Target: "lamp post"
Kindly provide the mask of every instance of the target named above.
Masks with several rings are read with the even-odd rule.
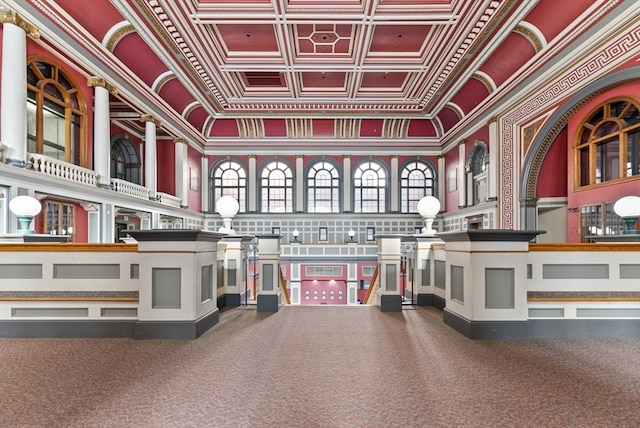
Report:
[[[19,225],[18,234],[26,235],[27,234],[33,234],[36,232],[31,227],[31,223],[34,217],[39,214],[42,208],[40,202],[36,199],[30,196],[22,195],[24,196],[18,196],[12,199],[9,203],[9,208],[11,211],[17,218]]]
[[[640,234],[640,230],[635,230],[635,225],[640,217],[640,196],[625,196],[616,201],[613,208],[615,213],[622,218],[627,228],[623,232],[623,234]]]
[[[292,230],[293,242],[297,243],[298,241],[299,231],[296,229]]]
[[[246,264],[245,297],[245,306],[248,305],[248,299],[249,295],[248,291],[249,271],[251,265],[252,279],[252,287],[251,285],[252,293],[251,299],[256,300],[256,269],[258,249],[258,243],[255,239],[248,242],[241,242],[241,248],[244,258]]]
[[[217,200],[216,205],[217,212],[219,213],[223,220],[223,227],[219,229],[219,232],[224,233],[231,234],[235,233],[232,228],[232,220],[234,216],[238,213],[239,209],[239,204],[237,200],[230,196],[223,196]]]
[[[350,243],[353,243],[354,241],[354,239],[356,232],[352,229],[351,228],[348,232],[349,240]]]
[[[436,216],[440,210],[440,203],[438,199],[432,196],[425,196],[418,201],[417,208],[419,213],[425,222],[425,226],[422,230],[423,235],[431,236],[435,236],[437,231],[432,228],[432,226]]]
[[[401,242],[401,266],[402,286],[401,295],[403,303],[413,304],[413,270],[414,268],[413,263],[409,262],[417,248],[417,242],[413,241],[408,242]],[[407,279],[408,274],[410,274],[409,278],[411,282],[411,299],[406,299],[406,295]]]

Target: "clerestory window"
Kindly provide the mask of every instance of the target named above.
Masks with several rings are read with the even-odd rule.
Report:
[[[62,68],[41,58],[31,58],[27,64],[27,151],[86,167],[86,146],[87,114],[86,107],[82,94],[72,79]]]
[[[576,187],[592,186],[619,180],[624,180],[640,174],[640,101],[625,97],[610,100],[599,106],[588,115],[579,128],[574,145],[574,151],[576,170]]]

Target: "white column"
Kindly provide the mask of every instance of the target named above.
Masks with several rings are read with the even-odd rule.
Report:
[[[438,187],[437,191],[438,191],[437,197],[444,212],[450,208],[445,206],[446,196],[446,182],[447,178],[445,156],[441,154],[438,158]]]
[[[457,179],[458,183],[459,207],[466,207],[466,192],[467,192],[465,168],[465,158],[466,154],[465,149],[465,140],[461,140],[458,145],[459,152],[458,167],[458,174]]]
[[[161,125],[160,121],[156,119],[151,115],[145,114],[140,117],[140,121],[145,122],[145,187],[149,190],[151,198],[157,198],[157,151],[156,132],[157,126]]]
[[[174,139],[175,147],[175,196],[180,199],[182,208],[186,208],[188,205],[188,176],[187,151],[188,149],[186,140],[180,138]]]
[[[343,155],[343,212],[352,212],[352,184],[351,159],[351,155]]]
[[[499,169],[498,160],[498,154],[499,150],[498,145],[498,132],[497,119],[493,117],[488,123],[489,137],[488,148],[489,162],[489,166],[487,188],[487,201],[493,201],[497,200],[498,167]]]
[[[111,157],[110,130],[110,119],[109,94],[117,95],[117,90],[113,86],[107,83],[105,79],[97,77],[92,77],[87,80],[87,85],[94,88],[94,163],[93,167],[98,175],[98,183],[99,187],[110,188],[110,161]]]
[[[256,206],[257,200],[257,190],[256,155],[249,155],[248,163],[249,167],[248,176],[248,187],[247,196],[248,208],[248,212],[257,212]]]
[[[296,173],[295,188],[296,195],[295,202],[295,211],[300,213],[304,212],[304,155],[296,155],[296,167],[295,175]]]
[[[396,213],[394,212],[399,212],[399,203],[398,199],[399,183],[398,160],[398,155],[391,155],[390,164],[390,211]]]
[[[209,194],[211,189],[209,187],[209,177],[208,175],[209,171],[208,156],[203,154],[201,158],[201,212],[209,212]]]
[[[26,50],[26,32],[34,39],[39,38],[39,32],[35,27],[27,23],[14,11],[0,11],[0,22],[3,23],[2,42],[2,67],[0,109],[1,145],[6,146],[4,156],[6,162],[14,165],[24,167],[27,161],[27,114],[26,107],[27,103]]]

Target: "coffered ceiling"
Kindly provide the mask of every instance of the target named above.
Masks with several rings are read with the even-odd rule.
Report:
[[[121,89],[112,102],[112,119],[134,132],[142,133],[143,125],[137,119],[151,101],[166,119],[165,133],[185,136],[206,147],[255,144],[254,137],[277,141],[322,137],[338,139],[404,139],[423,146],[438,146],[446,134],[475,112],[490,108],[510,86],[555,62],[567,59],[563,50],[574,40],[604,19],[622,0],[181,0],[29,0],[25,2],[4,1],[45,27],[40,30],[52,39],[68,43],[79,53],[78,64],[93,74],[101,71]]]

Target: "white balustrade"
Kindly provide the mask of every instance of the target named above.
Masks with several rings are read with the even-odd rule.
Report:
[[[28,158],[32,165],[33,170],[48,175],[74,182],[97,187],[98,175],[95,171],[39,154],[29,153]]]
[[[164,204],[176,207],[180,207],[181,205],[181,200],[175,196],[168,194],[160,192],[157,193],[158,201]]]
[[[113,190],[119,193],[147,200],[149,199],[149,190],[143,186],[134,183],[119,179],[115,178],[111,178],[110,183]]]

